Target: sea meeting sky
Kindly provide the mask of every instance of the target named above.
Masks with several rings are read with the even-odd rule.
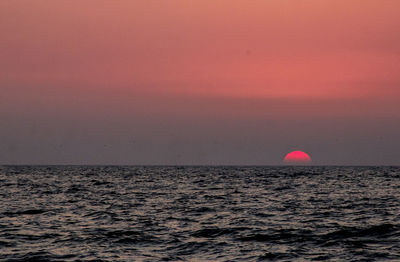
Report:
[[[0,164],[219,164],[272,165],[281,164],[286,153],[295,150],[307,151],[316,165],[400,165],[400,1],[396,0],[191,0],[134,0],[130,1],[114,0],[1,0],[0,9]]]

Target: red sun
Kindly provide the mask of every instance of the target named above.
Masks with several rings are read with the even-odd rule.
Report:
[[[290,153],[289,153],[285,156],[284,161],[287,164],[307,164],[311,162],[312,161],[310,156],[306,153],[301,151],[294,151]]]

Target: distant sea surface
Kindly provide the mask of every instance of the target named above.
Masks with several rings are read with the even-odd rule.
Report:
[[[0,261],[400,261],[400,167],[141,167],[119,166],[102,167],[88,166],[2,166],[0,172]]]

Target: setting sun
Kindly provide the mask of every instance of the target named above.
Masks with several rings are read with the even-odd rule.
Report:
[[[289,164],[308,164],[312,162],[311,158],[307,153],[300,151],[294,151],[292,152],[287,154],[284,159],[284,163]]]

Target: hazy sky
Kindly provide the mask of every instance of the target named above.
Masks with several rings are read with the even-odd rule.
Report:
[[[400,164],[400,1],[396,0],[215,0],[148,0],[144,1],[94,0],[1,0],[0,6],[0,164],[281,164],[285,154],[293,150],[302,150],[310,154],[314,164]]]

